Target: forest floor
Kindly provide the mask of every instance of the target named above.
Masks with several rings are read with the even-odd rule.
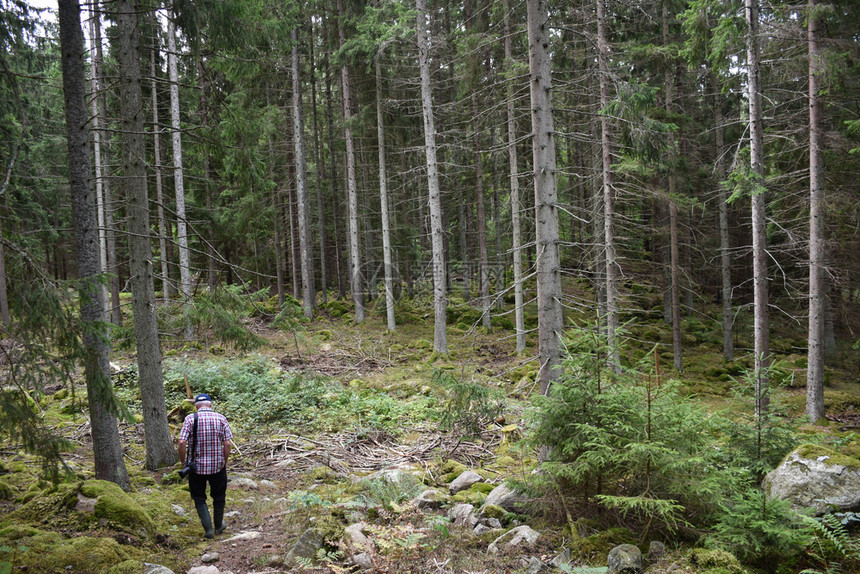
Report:
[[[403,486],[398,492],[368,492],[367,475],[388,469],[406,469],[420,476],[423,483],[445,491],[453,470],[476,469],[491,487],[510,479],[526,479],[536,466],[535,453],[520,442],[527,430],[523,415],[537,389],[535,347],[517,355],[513,331],[497,326],[488,331],[475,326],[467,312],[450,322],[448,355],[432,353],[432,316],[412,312],[393,333],[385,330],[384,317],[372,311],[365,323],[357,325],[328,305],[315,320],[292,331],[274,328],[262,319],[248,320],[247,326],[267,342],[252,353],[237,353],[205,339],[197,344],[165,345],[165,386],[174,434],[178,434],[187,382],[193,393],[207,392],[215,396],[215,409],[225,413],[233,424],[236,448],[229,467],[226,533],[205,541],[185,485],[175,478],[175,468],[152,472],[142,469],[145,449],[142,422],[120,424],[134,498],[152,516],[158,532],[153,542],[90,526],[82,532],[46,517],[35,526],[62,532],[64,537],[111,536],[123,550],[101,566],[71,560],[61,572],[127,572],[112,564],[159,563],[180,574],[207,561],[222,573],[348,572],[347,556],[337,551],[338,540],[330,539],[312,560],[290,561],[286,553],[310,526],[332,533],[359,519],[366,522],[377,549],[371,554],[374,572],[524,572],[547,566],[571,542],[561,508],[550,509],[534,519],[517,515],[509,525],[526,521],[542,534],[534,546],[492,555],[486,548],[497,534],[478,536],[447,523],[443,511],[426,514],[407,503],[417,493]],[[727,364],[719,354],[718,325],[689,318],[685,373],[671,373],[671,333],[657,321],[642,322],[629,330],[629,360],[657,360],[664,378],[677,377],[685,391],[713,410],[751,409],[746,398],[732,391],[751,359],[740,351],[738,360]],[[827,441],[853,457],[860,454],[860,385],[857,353],[847,349],[830,373],[826,395],[829,419],[816,426],[800,424],[800,433],[830,437]],[[50,426],[78,447],[66,457],[80,478],[92,478],[91,446],[84,407],[71,408],[64,393],[41,400]],[[804,407],[803,364],[792,338],[774,338],[783,386],[775,393],[789,417],[800,419]],[[491,392],[481,401],[497,408],[481,421],[479,437],[445,430],[442,420],[476,407],[452,404],[452,390],[445,378],[479,385]],[[31,472],[5,481],[13,486],[0,508],[7,515],[39,495],[35,460],[12,448],[3,450],[7,473],[16,462],[24,462]],[[638,541],[629,530],[591,531],[571,566],[606,566],[606,552],[616,544]],[[702,572],[679,542],[659,561],[650,565],[650,572]],[[4,546],[0,550],[0,572],[6,559],[15,571],[39,572],[46,559],[33,560]],[[115,380],[119,397],[136,413],[140,392],[120,374]],[[111,360],[123,373],[133,372],[134,354],[117,352]],[[0,515],[0,539],[9,520]]]

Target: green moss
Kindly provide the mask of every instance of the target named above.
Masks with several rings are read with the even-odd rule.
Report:
[[[309,471],[306,475],[307,478],[313,481],[317,481],[330,484],[337,480],[337,475],[331,468],[324,466],[317,466]]]
[[[11,541],[15,541],[23,538],[36,536],[43,533],[41,531],[32,527],[24,525],[13,525],[0,529],[0,539]]]
[[[489,504],[484,506],[481,510],[482,515],[487,518],[495,518],[501,521],[506,517],[507,513],[502,507],[493,504]]]
[[[690,562],[704,569],[720,569],[731,574],[742,574],[744,570],[737,558],[729,552],[721,549],[711,549],[695,548],[690,553],[689,558]]]
[[[484,482],[480,482],[472,485],[469,489],[469,491],[480,493],[486,495],[494,490],[495,486],[491,484]]]
[[[637,542],[636,538],[631,531],[625,528],[611,528],[608,530],[602,531],[581,540],[579,548],[573,550],[579,552],[579,558],[602,565],[606,564],[608,554],[611,549],[621,544],[631,544],[635,545]]]
[[[9,484],[6,480],[0,478],[0,500],[6,500],[14,498],[17,494],[17,489],[13,486]]]
[[[136,501],[126,494],[118,495],[110,493],[99,496],[95,508],[95,516],[107,520],[110,525],[118,529],[137,534],[142,530],[151,537],[155,535],[155,526],[151,518]]]
[[[485,493],[471,491],[471,489],[459,492],[453,496],[453,503],[460,503],[471,504],[476,507],[477,507],[483,504],[487,497]]]
[[[828,462],[837,465],[839,465],[854,469],[860,469],[860,460],[840,453],[823,446],[806,443],[800,446],[794,451],[799,456],[803,458],[816,459],[824,456],[829,457]]]
[[[447,484],[456,479],[459,475],[468,470],[468,467],[454,460],[447,460],[438,465],[435,474],[440,475],[439,484]]]
[[[106,574],[140,574],[144,573],[146,568],[143,562],[136,560],[126,560],[111,567]]]

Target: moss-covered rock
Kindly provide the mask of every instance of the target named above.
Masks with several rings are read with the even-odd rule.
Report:
[[[439,482],[441,484],[448,484],[469,469],[463,464],[453,460],[447,460],[437,465],[436,474],[440,475]]]
[[[501,507],[497,505],[492,504],[488,504],[483,507],[480,512],[482,518],[495,518],[501,521],[505,519],[508,513]]]
[[[456,493],[453,497],[453,502],[456,503],[470,504],[476,507],[481,506],[487,498],[487,494],[470,490],[467,490]]]

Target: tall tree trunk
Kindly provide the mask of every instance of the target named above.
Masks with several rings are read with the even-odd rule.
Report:
[[[726,178],[726,169],[724,157],[724,138],[723,117],[721,108],[722,104],[718,82],[712,70],[710,74],[711,85],[714,96],[715,145],[716,149],[715,174],[717,181],[719,210],[720,256],[721,280],[722,317],[723,356],[726,361],[734,361],[733,322],[733,291],[731,275],[731,263],[728,202],[727,192],[722,183]]]
[[[350,281],[352,296],[355,308],[355,321],[360,324],[365,319],[364,299],[362,291],[363,283],[359,244],[358,196],[356,174],[355,145],[351,127],[352,109],[352,101],[350,79],[348,66],[345,61],[341,69],[342,78],[347,174],[348,220],[348,243],[351,266],[351,277]],[[343,4],[343,0],[338,0],[338,30],[341,47],[346,43],[345,31],[342,21],[345,16]]]
[[[676,201],[676,194],[675,153],[674,148],[677,142],[673,140],[669,155],[668,196],[670,221],[671,299],[671,310],[673,342],[673,366],[680,373],[683,369],[683,357],[681,319],[680,282],[680,263],[678,221],[678,207]],[[666,69],[664,80],[664,100],[667,115],[671,115],[672,110],[673,88],[672,76],[674,70]],[[670,50],[668,0],[663,0],[661,11],[663,45],[666,50]]]
[[[438,170],[436,142],[429,62],[429,43],[427,35],[430,22],[426,9],[426,0],[416,0],[417,18],[417,35],[419,54],[419,66],[421,86],[427,172],[433,268],[434,312],[434,352],[441,353],[448,353],[446,324],[447,316],[447,281],[442,204]]]
[[[150,51],[151,97],[152,101],[154,169],[156,188],[156,194],[157,214],[159,230],[159,247],[161,268],[162,298],[166,301],[171,299],[168,268],[167,245],[168,228],[165,217],[161,157],[161,128],[159,120],[157,88],[157,81],[155,59],[155,44]]]
[[[170,89],[174,184],[176,200],[177,240],[179,255],[180,281],[180,290],[183,298],[186,311],[185,334],[186,341],[193,339],[193,329],[190,319],[191,290],[190,261],[185,203],[183,156],[180,117],[179,86],[175,22],[174,4],[171,0],[167,34],[168,48],[168,66]]]
[[[607,115],[603,113],[600,117],[603,199],[603,224],[604,238],[606,315],[605,320],[607,344],[609,355],[609,363],[616,372],[620,370],[620,359],[616,332],[618,328],[618,316],[617,261],[615,241],[615,193],[612,174],[611,127]],[[610,104],[609,92],[609,47],[607,38],[604,0],[597,0],[598,57],[600,104],[603,110]]]
[[[475,178],[476,211],[479,251],[478,268],[479,284],[479,295],[481,300],[482,318],[482,324],[484,328],[491,329],[489,277],[489,270],[487,240],[482,158],[480,148],[478,118],[478,103],[476,94],[473,90],[472,97],[473,129],[473,158]]]
[[[378,148],[379,178],[383,251],[384,277],[386,300],[386,309],[387,327],[389,331],[396,331],[391,237],[389,216],[385,142],[384,131],[384,117],[382,99],[382,78],[381,59],[384,46],[378,50],[375,59],[376,83],[376,100]]]
[[[823,191],[823,173],[821,157],[821,104],[818,94],[819,87],[818,76],[821,66],[818,44],[818,21],[815,0],[809,0],[808,9],[808,32],[809,84],[808,88],[810,141],[809,146],[810,198],[809,278],[808,368],[807,375],[807,394],[806,413],[813,424],[825,415],[823,391],[824,383],[824,357],[825,290],[823,276],[824,244],[822,217]]]
[[[526,346],[522,268],[522,245],[520,215],[519,184],[519,177],[516,144],[516,128],[513,80],[509,74],[506,80],[507,144],[509,160],[510,200],[512,223],[512,246],[515,306],[516,352],[520,353],[524,352]],[[504,46],[506,67],[510,71],[513,66],[510,20],[510,0],[504,0]]]
[[[334,247],[338,289],[338,299],[344,300],[346,294],[346,266],[344,262],[338,198],[339,196],[337,166],[337,161],[331,161],[329,167],[332,190],[331,194],[334,235]],[[329,64],[328,42],[326,43],[323,58],[325,88],[327,130],[329,149],[335,149],[335,138],[331,70]],[[323,37],[327,36],[326,27],[328,19],[323,18]]]
[[[63,86],[68,147],[73,226],[78,262],[80,303],[83,339],[87,354],[85,368],[96,477],[116,483],[126,491],[131,487],[125,464],[115,416],[109,366],[109,349],[107,339],[96,327],[104,318],[104,303],[95,277],[99,274],[98,225],[91,176],[88,119],[85,102],[84,40],[80,22],[80,7],[77,0],[60,0],[58,4],[63,78]]]
[[[563,334],[563,316],[559,243],[556,170],[556,160],[552,108],[550,42],[550,28],[548,24],[548,3],[544,0],[527,0],[529,53],[530,90],[533,148],[536,236],[536,268],[540,373],[541,394],[547,394],[551,383],[557,378],[561,357],[561,338]]]
[[[275,254],[276,280],[276,287],[277,291],[279,308],[283,307],[286,300],[285,296],[284,279],[284,267],[283,246],[281,234],[284,223],[282,216],[282,201],[280,189],[280,184],[273,185],[271,199],[274,212],[273,219],[273,226]],[[276,159],[271,134],[267,138],[269,157],[270,178],[277,180],[273,172]],[[267,83],[265,92],[267,108],[271,106],[270,87]]]
[[[206,72],[202,52],[197,59],[199,102],[201,125],[204,134],[202,155],[203,171],[203,181],[204,197],[206,212],[210,214],[214,213],[213,198],[211,176],[210,149],[208,141],[209,133],[209,108],[207,94]],[[217,273],[215,245],[215,227],[214,223],[206,226],[207,282],[209,292],[214,292],[217,286]]]
[[[754,303],[754,360],[755,378],[756,414],[760,414],[767,410],[769,401],[768,388],[768,370],[770,365],[768,307],[768,274],[766,232],[766,203],[764,175],[763,129],[762,122],[759,49],[759,0],[745,0],[745,9],[747,25],[747,47],[749,124],[750,152],[752,187],[752,236]]]
[[[107,127],[107,114],[106,91],[103,64],[103,55],[101,25],[98,19],[99,12],[97,3],[93,13],[94,49],[92,57],[95,64],[95,71],[97,86],[96,99],[97,105],[98,125],[102,132],[100,139],[102,155],[101,172],[97,172],[97,177],[101,179],[104,210],[104,215],[106,263],[106,270],[110,272],[108,287],[110,294],[110,320],[114,325],[121,326],[123,322],[119,294],[120,287],[119,270],[116,258],[116,238],[113,213],[113,207],[112,189],[107,149],[109,142]]]
[[[316,303],[311,235],[310,228],[311,222],[306,177],[306,170],[305,149],[300,76],[300,65],[298,51],[298,33],[296,27],[291,31],[292,47],[293,120],[296,170],[297,205],[301,264],[303,313],[306,318],[312,318]]]
[[[312,72],[310,76],[313,125],[314,152],[316,171],[316,186],[317,192],[316,196],[317,216],[319,228],[320,276],[320,284],[321,300],[324,305],[327,301],[328,293],[328,275],[326,249],[326,222],[324,210],[324,191],[323,182],[325,171],[322,155],[320,151],[320,131],[317,108],[316,73],[316,65],[314,51],[314,41],[310,41],[309,46],[310,68]],[[311,22],[312,38],[314,37],[313,27],[315,23]]]
[[[123,150],[123,170],[127,195],[130,265],[134,327],[145,430],[146,452],[146,469],[153,470],[176,463],[177,458],[170,434],[166,413],[161,358],[155,309],[154,287],[145,158],[144,130],[139,51],[139,29],[138,18],[141,8],[129,0],[118,0],[116,4],[118,79],[119,84]]]
[[[106,207],[104,201],[102,170],[102,160],[100,118],[98,112],[99,76],[97,64],[99,58],[91,56],[90,61],[91,79],[91,97],[92,123],[93,155],[95,179],[95,191],[99,246],[99,273],[107,273],[107,249],[105,219],[105,211]],[[95,27],[101,25],[95,6],[90,6],[90,39],[91,47],[95,46],[96,36]],[[102,283],[99,287],[104,302],[105,320],[109,320],[108,301],[109,294],[106,287]]]

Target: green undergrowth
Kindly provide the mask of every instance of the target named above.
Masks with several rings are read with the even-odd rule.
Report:
[[[165,393],[168,405],[181,406],[185,397],[185,380],[187,379],[193,393],[205,392],[212,396],[216,410],[226,415],[235,428],[287,427],[306,432],[335,432],[356,426],[395,430],[402,429],[406,421],[412,423],[427,419],[428,397],[418,395],[406,400],[399,399],[383,389],[344,385],[327,377],[284,370],[276,363],[260,355],[255,355],[240,359],[220,358],[197,360],[166,360],[164,364]],[[134,408],[139,409],[140,393],[136,386],[129,385],[118,388],[118,395]]]

